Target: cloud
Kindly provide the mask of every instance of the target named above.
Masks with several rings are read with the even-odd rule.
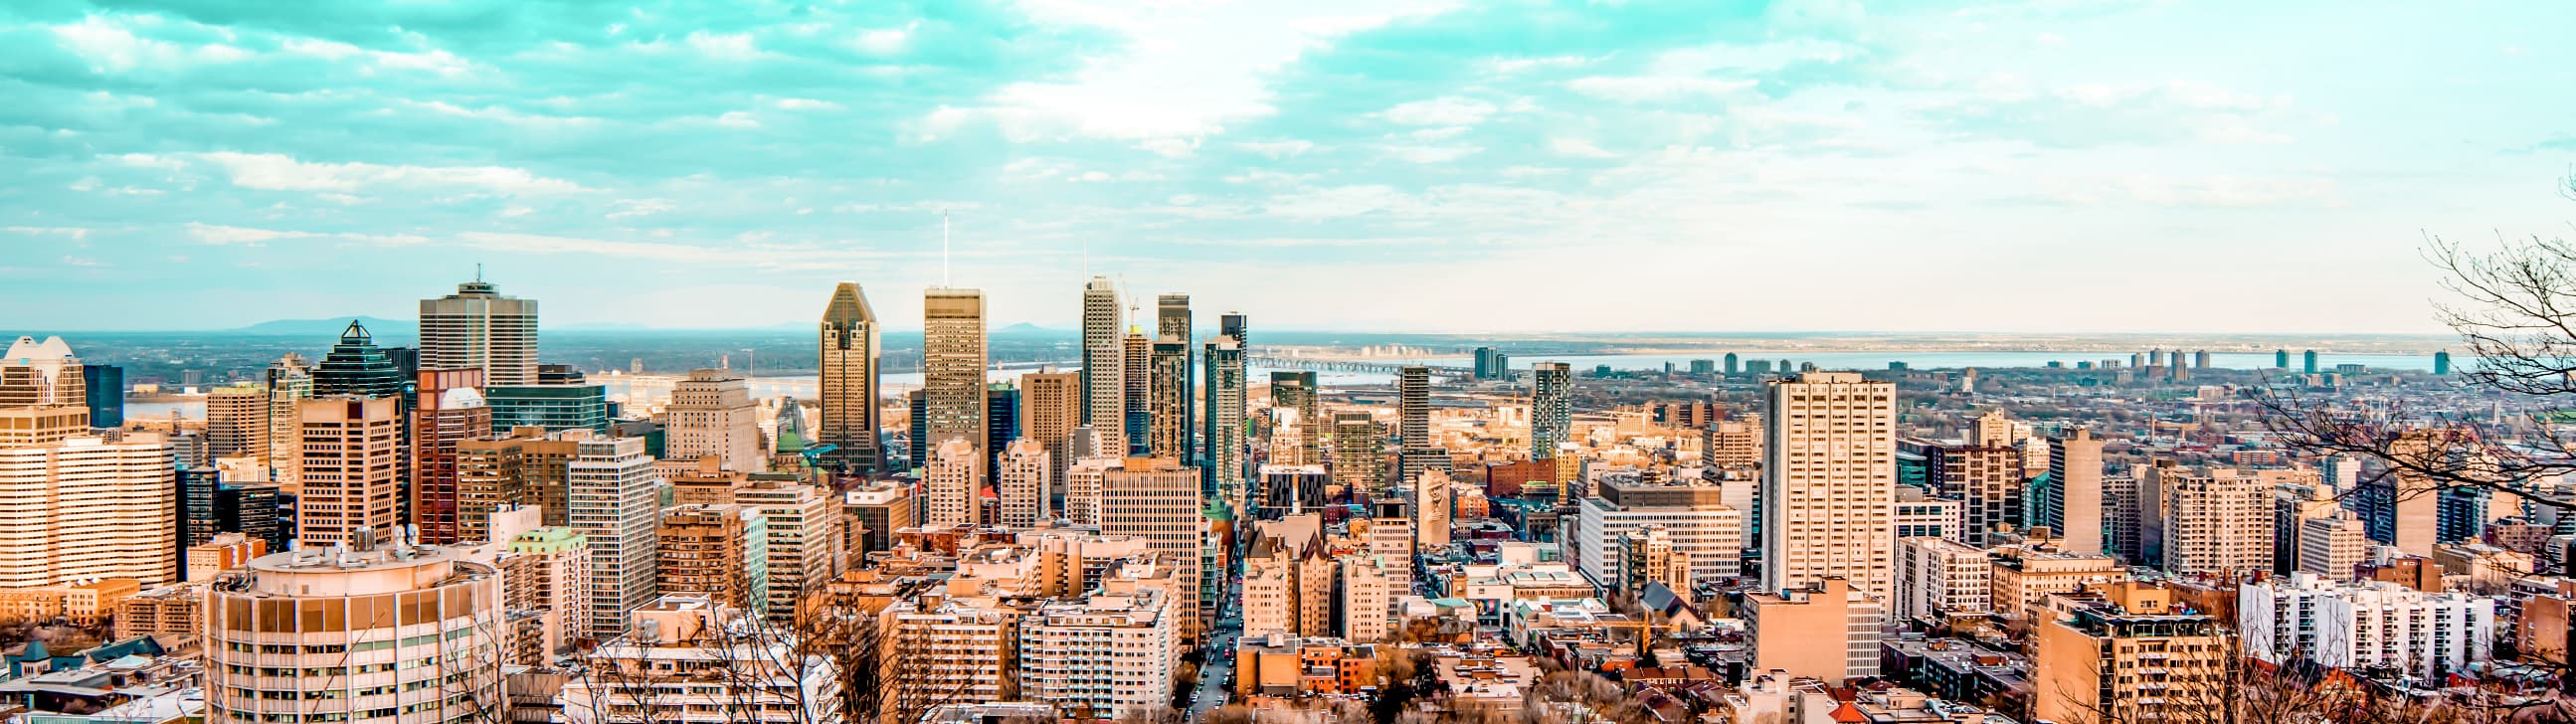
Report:
[[[386,165],[359,162],[337,163],[304,162],[282,154],[264,153],[209,152],[173,157],[144,156],[139,162],[133,154],[122,158],[127,163],[160,167],[180,159],[209,164],[223,171],[234,185],[254,189],[280,191],[355,191],[375,186],[447,186],[476,188],[506,194],[575,192],[585,190],[574,182],[538,176],[523,169],[495,166],[446,166]]]
[[[1747,79],[1723,79],[1668,76],[1627,76],[1623,77],[1593,76],[1573,80],[1567,84],[1570,89],[1583,94],[1606,99],[1632,102],[1665,100],[1694,96],[1719,96],[1751,90],[1758,85],[1758,81]]]
[[[1405,125],[1425,125],[1450,126],[1479,124],[1498,110],[1493,104],[1480,100],[1456,97],[1444,97],[1434,99],[1404,103],[1387,109],[1379,115],[1390,122]]]

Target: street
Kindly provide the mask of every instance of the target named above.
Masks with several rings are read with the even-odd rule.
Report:
[[[1240,600],[1240,586],[1238,582],[1229,585],[1227,600],[1220,609],[1216,627],[1210,634],[1199,674],[1198,683],[1186,712],[1188,721],[1199,721],[1213,710],[1224,705],[1230,698],[1233,673],[1233,659],[1227,655],[1232,653],[1243,624],[1238,604]]]

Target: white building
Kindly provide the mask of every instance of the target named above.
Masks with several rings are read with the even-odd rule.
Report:
[[[500,574],[490,566],[463,560],[458,550],[404,547],[364,547],[336,556],[317,549],[274,554],[251,561],[245,584],[210,587],[204,608],[205,718],[209,724],[271,724],[288,721],[322,721],[372,724],[503,721],[506,709],[501,672],[505,635]]]
[[[1896,566],[1896,588],[1892,614],[1900,620],[1946,613],[1979,613],[1992,611],[1991,559],[1985,550],[1955,540],[1927,537],[1911,537],[1898,539]]]
[[[1567,558],[1576,570],[1607,591],[1626,576],[1619,550],[1621,536],[1650,525],[1662,525],[1677,552],[1689,556],[1694,583],[1740,576],[1743,542],[1742,515],[1737,509],[1715,504],[1692,507],[1668,506],[1623,507],[1599,496],[1587,498],[1577,505],[1577,514],[1562,536]]]
[[[840,568],[834,549],[840,517],[834,513],[830,493],[814,485],[789,481],[757,479],[735,491],[734,503],[757,513],[763,520],[766,563],[766,612],[771,619],[785,621],[798,609],[799,596],[837,575]]]
[[[478,368],[484,370],[486,383],[495,386],[520,386],[537,384],[538,301],[498,295],[496,286],[479,280],[458,285],[458,292],[445,298],[421,300],[419,307],[419,369],[449,369]]]
[[[2389,667],[2432,682],[2446,672],[2489,659],[2495,628],[2495,600],[2458,593],[2428,593],[2393,583],[2376,581],[2345,584],[2303,572],[2239,588],[2239,626],[2248,655],[2274,664],[2304,657],[2335,668]]]
[[[741,613],[702,596],[668,595],[634,611],[630,632],[597,648],[585,658],[588,668],[571,676],[559,694],[562,720],[571,724],[606,724],[641,721],[680,724],[840,724],[841,691],[835,665],[821,653],[798,655],[794,639],[744,621]]]
[[[998,521],[1002,526],[1026,528],[1053,517],[1048,498],[1053,485],[1051,478],[1052,460],[1044,445],[1034,440],[1023,439],[1013,441],[1006,447],[995,477],[998,502]]]
[[[2152,500],[2143,527],[2142,548],[2168,571],[2180,574],[2267,570],[2272,566],[2274,515],[2271,489],[2257,478],[2232,469],[2199,471],[2161,460],[2143,468],[2140,490]]]
[[[590,561],[588,606],[590,636],[600,640],[613,639],[625,631],[629,612],[650,602],[656,594],[660,475],[655,471],[653,458],[644,452],[644,438],[604,438],[579,429],[563,431],[565,438],[577,440],[576,458],[568,464],[568,526],[585,537]]]
[[[1084,457],[1070,464],[1066,471],[1065,511],[1067,519],[1077,526],[1099,526],[1105,475],[1107,471],[1121,467],[1121,459],[1114,457]],[[1085,435],[1078,433],[1078,438]]]
[[[951,438],[938,443],[923,473],[924,502],[921,521],[923,526],[937,528],[978,522],[979,504],[977,493],[981,481],[984,456],[979,453],[975,444],[963,438]]]
[[[156,433],[128,433],[117,443],[83,435],[47,444],[0,448],[0,588],[54,586],[101,578],[134,578],[149,586],[177,582],[176,495],[168,443]]]
[[[1870,381],[1855,372],[1807,372],[1794,381],[1774,382],[1767,391],[1762,533],[1764,550],[1762,588],[1773,590],[1802,587],[1827,577],[1847,578],[1853,587],[1885,600],[1892,589],[1895,491],[1895,384]]]
[[[1171,701],[1180,645],[1178,616],[1193,615],[1178,610],[1174,597],[1161,587],[1130,587],[1124,592],[1099,592],[1077,599],[1055,599],[1021,619],[1018,670],[1021,697],[1053,703],[1061,713],[1088,712],[1088,719],[1121,720],[1133,713],[1163,710]]]

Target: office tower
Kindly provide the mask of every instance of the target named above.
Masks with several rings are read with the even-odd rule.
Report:
[[[760,513],[732,504],[688,504],[662,509],[657,528],[657,591],[663,594],[682,593],[696,594],[757,615],[766,611],[767,529]]]
[[[208,452],[211,457],[225,457],[247,455],[264,458],[267,454],[268,416],[268,402],[265,387],[245,383],[214,388],[206,394],[207,418],[206,437]]]
[[[1961,445],[1934,445],[1927,451],[1928,473],[1930,480],[1942,494],[1958,498],[1962,502],[1963,526],[1960,536],[1965,542],[1982,546],[1993,545],[2000,541],[2002,535],[2020,527],[2024,493],[2020,448],[2007,446]]]
[[[1103,495],[1103,483],[1107,471],[1120,467],[1123,459],[1112,457],[1082,457],[1066,467],[1065,497],[1063,505],[1068,520],[1078,526],[1095,526],[1099,525]],[[1089,436],[1087,426],[1079,435]]]
[[[2436,351],[2433,357],[2433,374],[2439,376],[2447,376],[2451,374],[2452,366],[2451,354],[2446,350]],[[96,385],[92,385],[92,389],[96,390]],[[97,393],[92,393],[94,399]]]
[[[908,410],[905,463],[908,467],[919,468],[927,464],[932,446],[928,413],[928,396],[925,390],[915,389],[906,393],[906,406]]]
[[[1182,328],[1176,333],[1166,333],[1153,343],[1148,372],[1151,378],[1148,386],[1150,422],[1146,446],[1146,455],[1189,461],[1197,458],[1196,444],[1197,422],[1191,417],[1196,407],[1194,400],[1195,382],[1189,377],[1194,367],[1190,342],[1186,336],[1188,320],[1184,296],[1179,320],[1163,319],[1165,325],[1177,325]],[[1165,295],[1164,314],[1174,314],[1170,306],[1172,295]]]
[[[363,397],[342,395],[300,400],[296,408],[301,452],[296,520],[301,547],[320,548],[338,544],[355,546],[359,536],[372,536],[373,540],[391,540],[400,520],[397,499],[401,458],[397,440],[403,421],[398,413],[399,401],[392,397]]]
[[[841,527],[840,516],[829,489],[795,481],[795,476],[782,474],[752,474],[748,485],[734,490],[734,503],[761,516],[767,531],[766,612],[773,623],[786,623],[797,611],[803,596],[818,590],[839,571],[838,552],[848,546]]]
[[[1992,611],[1991,560],[1985,549],[1954,540],[1934,537],[1903,537],[1898,539],[1895,561],[1895,594],[1891,603],[1892,615],[1900,621],[1941,621],[1945,615],[1986,613]]]
[[[569,528],[586,537],[590,562],[587,607],[590,637],[604,641],[624,632],[627,612],[647,603],[655,594],[658,514],[658,494],[663,482],[640,438],[599,438],[577,430],[561,434],[576,444],[576,456],[566,464]]]
[[[1222,332],[1205,346],[1205,423],[1206,447],[1202,454],[1206,465],[1205,473],[1210,492],[1232,510],[1242,510],[1246,495],[1245,438],[1247,380],[1244,356],[1245,348],[1241,339]],[[1235,321],[1238,326],[1242,315],[1226,314],[1222,319]]]
[[[203,544],[213,539],[221,530],[216,511],[217,490],[221,485],[216,468],[184,466],[176,469],[175,476],[178,492],[178,545],[183,547]]]
[[[1182,612],[1181,640],[1195,646],[1201,639],[1199,617],[1202,544],[1209,537],[1208,521],[1202,517],[1201,474],[1168,458],[1127,458],[1117,466],[1100,471],[1099,527],[1102,535],[1127,535],[1146,541],[1151,550],[1163,554],[1176,565],[1176,610]],[[1205,575],[1222,575],[1221,571]]]
[[[682,593],[663,595],[629,614],[632,632],[602,644],[583,658],[597,673],[568,677],[556,698],[559,719],[567,724],[608,724],[643,721],[665,724],[809,724],[841,721],[844,680],[869,681],[867,677],[842,673],[824,656],[805,653],[807,644],[786,636],[745,633],[757,629],[742,620],[757,615],[705,596]]]
[[[925,292],[923,387],[928,446],[935,446],[948,439],[963,439],[972,445],[982,446],[986,439],[986,348],[984,302],[981,291],[970,289],[933,288]]]
[[[2150,560],[2144,543],[2148,502],[2136,474],[2126,475],[2107,475],[2103,478],[2104,554],[2130,564],[2143,565]]]
[[[2428,593],[2385,581],[2343,583],[2306,573],[2245,584],[2239,588],[2238,629],[2242,632],[2247,655],[2269,664],[2288,665],[2304,660],[2339,670],[2394,669],[2428,682],[2489,659],[2496,632],[2496,599],[2463,593]]]
[[[2090,723],[2101,722],[2187,721],[2203,712],[2227,711],[2231,689],[2225,677],[2235,663],[2235,644],[2212,617],[2180,614],[2142,602],[2138,605],[2098,604],[2040,622],[2032,657],[2033,686],[2032,713],[2035,720]],[[2126,672],[2154,672],[2151,676]]]
[[[819,331],[819,381],[822,414],[818,442],[838,447],[820,458],[825,465],[843,473],[865,473],[879,470],[885,462],[879,436],[880,366],[880,328],[859,285],[853,282],[841,282],[836,287],[821,320]]]
[[[1040,521],[1052,519],[1047,492],[1053,488],[1052,472],[1053,466],[1046,447],[1034,440],[1017,440],[1008,445],[995,475],[999,525],[1017,528],[1033,527]]]
[[[295,494],[299,489],[303,446],[298,436],[300,431],[300,403],[313,396],[316,384],[311,368],[300,355],[288,353],[265,369],[268,430],[265,437],[268,448],[264,457],[271,471],[271,480],[279,483],[286,494]],[[399,420],[401,403],[397,397],[396,412]],[[398,429],[396,443],[398,448],[403,437]],[[398,475],[402,463],[397,461]]]
[[[914,513],[914,500],[908,488],[891,482],[879,482],[845,491],[841,495],[844,519],[854,526],[852,540],[856,555],[892,549],[896,530],[917,525]]]
[[[1431,432],[1430,417],[1430,380],[1428,367],[1409,365],[1400,368],[1397,382],[1398,416],[1395,445],[1399,452],[1399,485],[1408,485],[1426,469],[1446,469],[1448,465],[1447,452],[1438,445]]]
[[[1043,446],[1052,466],[1050,477],[1057,486],[1041,492],[1042,497],[1058,501],[1063,495],[1064,471],[1074,457],[1069,447],[1074,430],[1081,427],[1082,407],[1079,372],[1048,372],[1025,373],[1021,378],[1021,402],[1022,438],[1036,442]]]
[[[2318,354],[2314,349],[2304,351],[2303,356],[2303,373],[2312,375],[2317,374],[2319,370],[2319,361]]]
[[[983,470],[988,472],[997,470],[1004,451],[1009,443],[1019,439],[1021,426],[1019,420],[1020,393],[1008,381],[989,384],[986,390],[987,425],[986,435],[978,449],[982,451],[986,459]]]
[[[2199,369],[2209,369],[2212,365],[2212,357],[2210,352],[2206,350],[2199,350],[2194,352],[2193,357],[2193,367]]]
[[[1695,376],[1707,376],[1715,374],[1716,368],[1716,361],[1707,359],[1695,359],[1690,361],[1690,373]]]
[[[1493,360],[1498,351],[1491,347],[1476,347],[1473,352],[1472,378],[1481,381],[1495,378]]]
[[[1300,433],[1293,450],[1271,449],[1269,456],[1270,462],[1279,463],[1294,459],[1292,464],[1321,466],[1326,462],[1323,455],[1324,441],[1329,435],[1329,420],[1323,415],[1320,400],[1321,391],[1315,373],[1311,371],[1271,371],[1269,386],[1273,411],[1291,410]]]
[[[2079,428],[2069,434],[2049,439],[2049,486],[2043,522],[2060,538],[2060,549],[2073,553],[2095,556],[2104,552],[2103,523],[2103,441],[2093,436],[2089,429]]]
[[[1262,497],[1259,507],[1262,519],[1275,519],[1285,515],[1320,511],[1326,506],[1326,485],[1329,479],[1324,465],[1272,465],[1260,465],[1259,474]]]
[[[1151,406],[1153,401],[1151,386],[1152,340],[1132,327],[1122,339],[1122,379],[1124,392],[1121,425],[1123,437],[1129,442],[1128,455],[1147,455],[1152,424]]]
[[[469,541],[490,541],[492,517],[496,511],[515,506],[535,506],[541,511],[540,523],[554,527],[570,527],[570,463],[580,455],[580,442],[605,436],[585,429],[550,431],[532,426],[510,430],[508,436],[462,441],[457,444],[458,510],[458,538]]]
[[[2411,430],[2399,434],[2386,448],[2390,458],[2397,463],[2386,472],[2360,484],[2353,499],[2370,530],[2371,537],[2412,556],[2431,557],[2440,538],[2440,515],[2444,494],[2439,483],[2409,469],[2451,469],[2456,454],[2443,431]],[[2348,468],[2358,468],[2352,458],[2329,459],[2339,477]]]
[[[2356,567],[2367,560],[2372,542],[2368,539],[2365,525],[2352,511],[2336,509],[2322,516],[2301,518],[2295,542],[2296,546],[2294,571],[2321,576],[2334,580],[2352,580],[2356,574]]]
[[[979,499],[978,495],[985,459],[972,444],[960,439],[951,439],[940,442],[923,473],[923,491],[922,524],[926,527],[942,527],[978,523]]]
[[[1114,443],[1109,446],[1120,451],[1128,448],[1123,438],[1126,388],[1124,383],[1123,310],[1119,290],[1107,276],[1095,276],[1086,284],[1083,294],[1081,353],[1085,422]]]
[[[493,566],[470,561],[453,549],[365,546],[339,557],[308,550],[274,554],[252,561],[244,583],[207,589],[204,609],[205,719],[211,722],[325,721],[367,724],[506,720],[502,665],[506,634],[501,576]],[[359,681],[374,681],[370,689],[353,689]],[[317,692],[347,692],[346,696],[316,696]],[[405,704],[394,705],[398,687]]]
[[[418,366],[428,369],[478,368],[484,370],[487,385],[514,386],[533,384],[537,376],[539,330],[537,301],[500,296],[495,285],[480,280],[459,284],[457,293],[441,298],[420,301]]]
[[[1570,364],[1560,362],[1541,362],[1533,366],[1531,409],[1531,455],[1533,459],[1549,459],[1554,456],[1560,444],[1570,441],[1572,414],[1571,399],[1572,377]]]
[[[420,542],[445,546],[463,541],[458,517],[460,508],[459,446],[465,441],[488,437],[492,429],[492,415],[480,394],[481,369],[427,370],[419,374],[412,411],[411,521],[419,527]]]
[[[1792,676],[1811,677],[1838,684],[1852,678],[1880,675],[1880,639],[1884,616],[1883,597],[1877,597],[1837,576],[1824,576],[1795,587],[1763,590],[1746,594],[1742,612],[1753,647],[1753,670],[1762,671],[1781,670]]]
[[[399,397],[404,395],[410,382],[384,351],[373,343],[371,333],[356,321],[352,321],[341,334],[337,342],[312,372],[312,394],[316,396],[353,395],[371,397]]]
[[[213,494],[214,529],[219,532],[234,532],[265,541],[268,549],[274,551],[285,550],[293,537],[279,525],[280,503],[277,489],[274,485],[218,483]]]
[[[1245,314],[1237,312],[1228,312],[1220,315],[1219,335],[1233,338],[1245,345],[1249,350],[1248,324],[1248,318]]]
[[[727,370],[698,369],[676,384],[665,412],[665,458],[683,460],[709,456],[717,458],[722,469],[750,472],[766,470],[758,425],[759,404],[751,398],[745,379]]]
[[[87,363],[81,367],[84,394],[89,414],[89,426],[96,428],[122,428],[124,419],[125,391],[122,366]],[[2447,374],[2448,358],[2446,352],[2437,357],[2437,374]]]
[[[66,585],[104,578],[134,578],[148,586],[178,582],[178,490],[167,441],[157,433],[135,432],[115,441],[84,435],[49,442],[0,446],[0,589]],[[77,367],[65,371],[77,380]]]
[[[1249,639],[1279,634],[1295,637],[1328,637],[1334,635],[1332,620],[1336,566],[1324,541],[1320,515],[1310,513],[1289,516],[1257,524],[1244,561],[1242,605],[1243,635]]]
[[[1896,395],[1893,383],[1868,381],[1851,372],[1811,372],[1769,385],[1762,507],[1763,589],[1799,588],[1824,577],[1846,578],[1858,589],[1886,599],[1891,586],[1895,473],[1894,424]]]
[[[59,337],[50,337],[40,343],[32,337],[23,336],[16,339],[0,362],[0,407],[75,407],[87,410],[86,382],[82,365],[67,344]]]
[[[1184,611],[1175,607],[1168,581],[1159,580],[1091,592],[1088,596],[1053,599],[1041,604],[1021,622],[1018,647],[1022,698],[1052,703],[1059,712],[1084,712],[1104,720],[1138,719],[1167,712],[1174,695],[1174,672],[1182,665],[1176,654]]]
[[[1596,584],[1611,589],[1630,576],[1619,553],[1622,537],[1645,526],[1660,526],[1666,539],[1691,566],[1690,581],[1676,591],[1701,582],[1713,582],[1741,577],[1744,512],[1725,503],[1725,490],[1720,484],[1675,482],[1659,484],[1638,482],[1632,477],[1604,478],[1590,496],[1576,503],[1559,536],[1569,564]]]
[[[1385,481],[1383,466],[1383,444],[1386,437],[1385,428],[1364,410],[1343,410],[1334,412],[1331,431],[1333,440],[1332,461],[1332,475],[1335,483],[1354,493],[1377,490]]]
[[[2273,508],[2270,489],[2253,477],[2228,469],[2197,471],[2161,459],[2146,467],[2139,487],[2150,497],[2141,545],[2165,569],[2179,574],[2266,570],[2271,569]]]
[[[486,404],[492,412],[492,429],[502,433],[520,427],[539,427],[551,430],[586,429],[606,433],[610,419],[605,384],[590,383],[582,373],[566,365],[539,365],[537,383],[530,385],[484,387]]]

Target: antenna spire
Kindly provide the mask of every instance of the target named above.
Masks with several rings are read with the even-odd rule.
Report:
[[[943,245],[942,252],[942,287],[951,287],[950,258],[950,234],[949,211],[943,207],[942,214]]]
[[[476,272],[475,281],[480,284],[483,280],[484,264],[480,262],[476,262]]]

